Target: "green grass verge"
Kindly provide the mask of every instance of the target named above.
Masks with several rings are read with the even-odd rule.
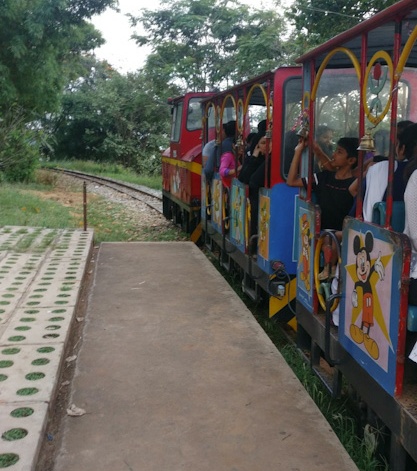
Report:
[[[0,225],[22,226],[56,228],[84,228],[84,217],[82,201],[82,185],[75,185],[70,188],[57,188],[59,179],[56,175],[52,178],[41,175],[37,180],[46,182],[21,185],[4,184],[0,186]],[[106,199],[90,193],[87,197],[87,227],[94,230],[96,243],[106,242],[187,240],[187,235],[171,224],[139,228],[132,216],[132,211],[127,209],[124,205],[110,202]],[[44,198],[40,193],[49,192],[54,199],[54,192],[64,194],[68,191],[68,201],[65,206],[59,202]]]

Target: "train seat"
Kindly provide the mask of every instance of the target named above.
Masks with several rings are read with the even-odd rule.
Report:
[[[407,326],[407,330],[413,332],[417,332],[417,306],[411,305],[408,306]]]
[[[399,232],[403,232],[405,223],[405,206],[403,201],[393,201],[393,209],[392,214],[391,225],[394,231]],[[384,226],[386,217],[386,202],[376,202],[373,208],[372,222],[382,226]]]

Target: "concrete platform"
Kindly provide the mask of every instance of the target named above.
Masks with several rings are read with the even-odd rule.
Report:
[[[357,469],[322,415],[269,339],[240,300],[196,246],[184,243],[107,243],[101,245],[96,265],[95,280],[88,309],[83,343],[77,359],[77,371],[73,382],[71,402],[88,412],[80,417],[66,417],[63,426],[62,446],[53,471],[269,471],[349,471]]]
[[[55,395],[66,344],[77,303],[85,268],[92,248],[93,232],[87,231],[6,226],[0,228],[0,437],[0,468],[6,468],[11,471],[31,471],[35,468],[51,404]]]

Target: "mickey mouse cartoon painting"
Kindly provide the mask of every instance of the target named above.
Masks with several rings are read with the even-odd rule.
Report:
[[[312,237],[310,229],[310,224],[308,219],[307,214],[303,214],[301,221],[301,261],[302,269],[300,273],[300,277],[302,281],[304,281],[305,286],[308,292],[310,289],[310,242]]]
[[[372,233],[368,231],[365,235],[365,241],[363,245],[360,235],[356,235],[353,242],[353,248],[356,259],[356,270],[357,280],[355,283],[351,299],[353,307],[358,307],[358,291],[362,290],[362,319],[360,327],[352,323],[350,327],[350,334],[352,339],[358,344],[363,343],[367,351],[372,358],[376,360],[379,358],[379,348],[377,343],[370,335],[372,327],[374,324],[374,299],[373,286],[371,282],[371,275],[376,272],[380,281],[384,280],[385,274],[385,269],[381,260],[381,251],[372,266],[370,253],[371,254],[374,244],[374,239]]]

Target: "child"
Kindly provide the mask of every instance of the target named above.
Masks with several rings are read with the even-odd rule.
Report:
[[[352,171],[357,164],[359,140],[357,138],[343,137],[338,142],[330,161],[318,144],[314,143],[314,154],[324,163],[322,172],[313,174],[313,190],[321,210],[321,230],[329,229],[336,231],[336,236],[340,239],[344,219],[351,209],[354,200],[352,191],[350,187],[355,180]],[[295,149],[294,155],[287,178],[287,185],[294,187],[307,187],[307,178],[299,177],[299,168],[302,153],[307,144],[305,140],[301,139]],[[319,275],[319,280],[324,280],[329,277],[328,264],[327,262],[324,269]],[[334,250],[332,250],[332,276],[335,274],[337,258]]]

